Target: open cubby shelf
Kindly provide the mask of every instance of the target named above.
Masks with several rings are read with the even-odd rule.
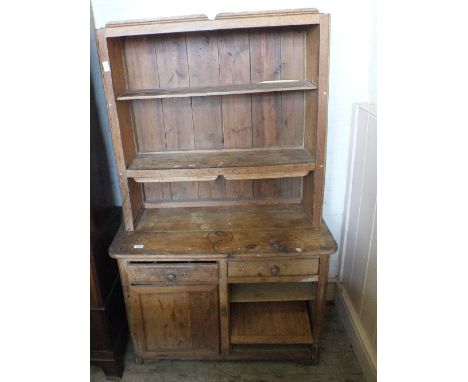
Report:
[[[317,89],[317,85],[309,81],[303,80],[273,80],[271,81],[265,81],[254,83],[226,85],[220,86],[206,86],[192,87],[170,88],[140,89],[129,90],[124,92],[117,97],[118,101],[131,100],[157,99],[170,98],[197,97],[225,95],[250,94],[262,93],[308,90],[313,90]]]
[[[230,312],[231,328],[230,344],[310,344],[314,343],[307,304],[303,301],[279,301],[277,302],[262,302],[240,303],[232,303]]]
[[[230,302],[257,302],[280,301],[298,301],[315,300],[315,288],[313,284],[309,282],[299,283],[290,283],[240,284],[231,284],[230,289]]]
[[[274,149],[230,150],[215,151],[165,152],[139,154],[133,160],[127,170],[127,177],[139,182],[169,182],[192,181],[214,181],[218,176],[222,176],[227,180],[261,179],[305,176],[309,172],[315,169],[315,161],[313,156],[304,149],[293,149],[278,148]]]

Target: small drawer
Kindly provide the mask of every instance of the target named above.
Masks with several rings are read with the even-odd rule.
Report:
[[[185,264],[163,263],[158,264],[130,264],[126,266],[129,283],[134,285],[151,284],[172,284],[176,285],[181,284],[198,283],[214,283],[218,281],[218,264],[197,263]]]
[[[270,260],[248,261],[230,261],[228,265],[228,276],[234,277],[251,276],[283,276],[306,275],[313,275],[318,273],[319,259],[292,259],[290,260]]]

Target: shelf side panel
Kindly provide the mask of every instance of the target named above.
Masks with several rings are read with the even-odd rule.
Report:
[[[317,227],[322,224],[322,217],[324,190],[325,176],[326,144],[326,140],[328,117],[328,83],[329,61],[329,15],[321,13],[320,18],[319,60],[319,69],[318,88],[317,92],[318,96],[317,117],[316,144],[315,156],[316,162],[316,169],[314,173],[314,181],[313,204],[312,218],[314,226]]]
[[[318,96],[318,92],[306,92],[305,97],[304,122],[304,146],[311,154],[315,155],[316,150],[317,128]],[[319,53],[320,31],[320,26],[316,25],[308,29],[305,36],[305,78],[310,81],[318,82],[319,70]],[[304,205],[309,214],[313,216],[314,200],[314,173],[309,173],[303,180],[303,188],[302,192]]]
[[[117,169],[119,177],[119,183],[122,200],[123,219],[126,231],[133,231],[135,223],[143,206],[143,189],[141,185],[137,184],[130,186],[126,174],[126,168],[137,154],[137,149],[135,141],[135,135],[129,105],[120,105],[115,102],[115,94],[121,92],[127,88],[125,73],[125,65],[122,54],[123,47],[121,39],[111,40],[106,39],[104,30],[97,31],[99,55],[102,64],[101,70],[106,100]],[[106,69],[106,65],[111,67],[112,72]]]

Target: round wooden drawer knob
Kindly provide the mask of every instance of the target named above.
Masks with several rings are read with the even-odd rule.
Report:
[[[270,268],[270,271],[272,275],[276,275],[279,274],[280,270],[280,268],[278,266],[274,265]]]
[[[169,273],[166,275],[166,279],[169,281],[174,281],[176,279],[176,275],[172,273]]]

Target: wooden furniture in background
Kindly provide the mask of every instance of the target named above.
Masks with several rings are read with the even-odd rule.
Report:
[[[100,58],[121,190],[124,223],[110,249],[111,256],[118,260],[136,359],[162,358],[303,359],[318,362],[318,346],[323,320],[329,256],[336,250],[336,243],[322,219],[327,111],[329,16],[312,9],[218,15],[213,21],[202,15],[179,18],[113,23],[98,31]]]
[[[108,255],[108,248],[121,223],[121,213],[119,208],[114,206],[109,168],[104,148],[104,142],[96,108],[93,88],[91,84],[91,175],[91,205],[90,214],[91,220],[90,253],[90,353],[91,363],[101,367],[107,377],[121,377],[123,372],[123,353],[127,341],[128,333],[124,302],[118,268],[115,263]]]

